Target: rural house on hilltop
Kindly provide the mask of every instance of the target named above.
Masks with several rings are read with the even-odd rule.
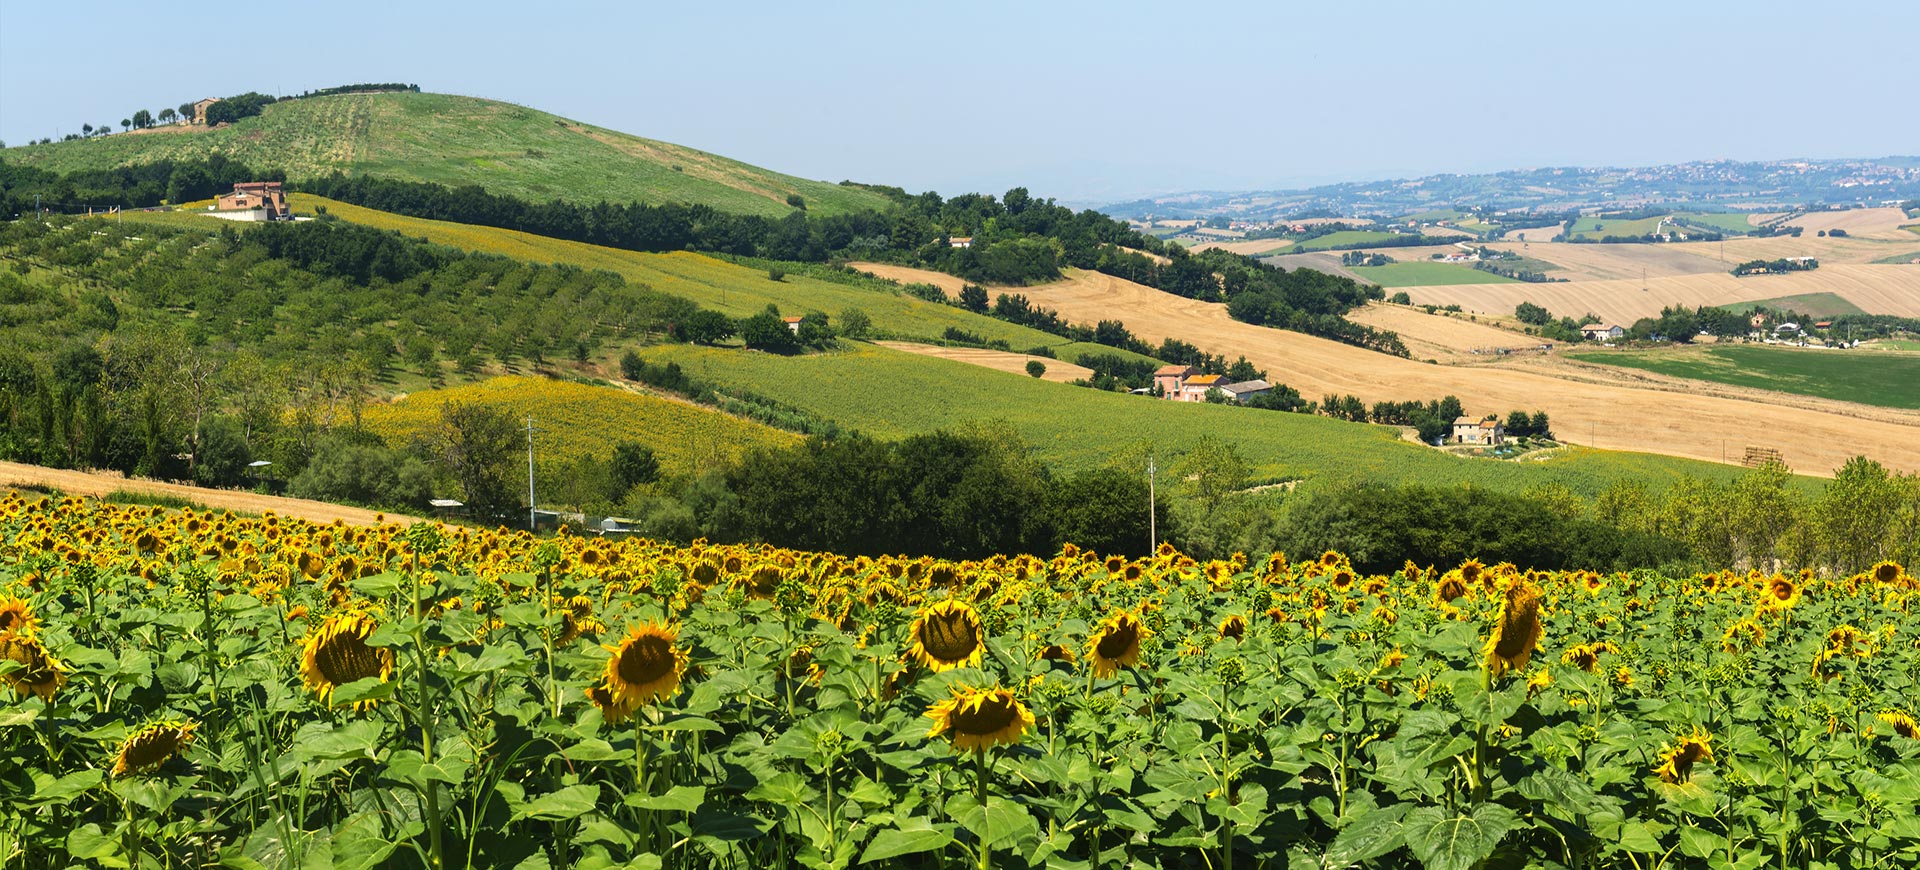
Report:
[[[1581,327],[1582,336],[1589,340],[1604,341],[1622,338],[1626,330],[1618,325],[1604,324],[1590,324]]]
[[[219,216],[234,220],[289,220],[293,217],[287,206],[283,185],[279,182],[244,182],[235,184],[232,192],[216,199],[215,211]]]
[[[1490,415],[1484,418],[1460,417],[1452,423],[1452,439],[1455,443],[1466,444],[1477,444],[1492,447],[1504,446],[1506,435],[1505,427],[1496,415]]]
[[[206,116],[208,108],[216,103],[221,102],[221,98],[205,98],[192,103],[192,124],[206,126],[207,122]]]

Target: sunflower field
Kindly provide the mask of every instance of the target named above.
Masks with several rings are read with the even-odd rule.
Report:
[[[1909,613],[1917,583],[1902,566],[1885,562],[1860,575],[1534,572],[1472,562],[1360,577],[1339,553],[1197,562],[1167,548],[1140,561],[1076,551],[969,562],[853,557],[772,548],[521,534],[434,525],[353,527],[12,494],[0,499],[0,867],[1293,867],[1911,867],[1920,861],[1920,745],[1913,716],[1920,636]]]

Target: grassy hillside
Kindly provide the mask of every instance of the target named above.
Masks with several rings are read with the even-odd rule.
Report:
[[[1435,484],[1462,482],[1510,492],[1553,481],[1589,496],[1618,479],[1639,480],[1658,490],[1682,473],[1723,480],[1739,474],[1738,468],[1660,456],[1571,448],[1558,458],[1528,462],[1459,458],[1406,442],[1392,428],[1341,422],[1322,417],[1213,405],[1179,403],[1091,390],[865,345],[834,353],[796,357],[678,345],[652,347],[642,354],[655,362],[673,361],[701,380],[748,389],[878,437],[896,437],[994,419],[1011,422],[1046,462],[1065,471],[1097,467],[1152,448],[1164,456],[1184,451],[1208,434],[1237,445],[1257,476],[1272,479],[1334,475]]]
[[[606,458],[619,441],[633,441],[653,448],[665,474],[686,474],[730,459],[753,447],[776,446],[797,442],[798,436],[706,409],[617,389],[543,378],[505,376],[467,385],[412,394],[392,403],[370,406],[364,413],[364,426],[392,444],[404,444],[438,424],[441,406],[451,402],[476,403],[502,408],[518,419],[530,416],[535,419],[536,452],[541,461]]]
[[[427,93],[346,94],[293,100],[270,105],[263,114],[219,129],[176,127],[69,142],[9,148],[0,153],[7,160],[60,172],[223,155],[259,169],[280,169],[293,181],[335,171],[455,185],[478,184],[492,192],[534,200],[677,202],[702,203],[731,212],[779,216],[792,212],[786,197],[798,193],[812,212],[835,213],[883,207],[885,198],[865,190],[792,177],[697,150],[579,123],[522,106],[477,98]]]
[[[1912,386],[1920,380],[1920,355],[1864,354],[1838,350],[1791,349],[1757,346],[1728,346],[1681,352],[1667,351],[1576,354],[1576,359],[1645,370],[1680,377],[1888,407],[1920,409],[1920,392]]]

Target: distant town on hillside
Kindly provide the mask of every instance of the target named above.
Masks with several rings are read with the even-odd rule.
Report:
[[[1421,178],[1332,184],[1301,190],[1180,193],[1109,204],[1098,210],[1119,218],[1219,218],[1262,220],[1355,216],[1393,216],[1444,207],[1487,207],[1518,211],[1561,212],[1592,208],[1627,208],[1651,205],[1685,205],[1737,210],[1814,205],[1891,205],[1920,197],[1920,157],[1892,156],[1883,158],[1778,160],[1751,162],[1716,160],[1637,168],[1533,168],[1486,174],[1440,174]]]

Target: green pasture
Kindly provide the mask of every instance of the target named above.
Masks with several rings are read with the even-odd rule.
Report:
[[[1520,491],[1539,483],[1558,482],[1589,497],[1617,479],[1639,480],[1656,490],[1684,474],[1726,480],[1739,472],[1732,467],[1655,455],[1567,448],[1559,458],[1525,462],[1455,457],[1402,440],[1394,428],[1337,421],[1330,418],[1220,405],[1179,403],[1058,384],[956,362],[913,355],[864,344],[834,353],[787,357],[722,348],[663,345],[641,351],[654,362],[676,361],[693,377],[758,393],[876,437],[891,438],[986,421],[1010,422],[1047,464],[1072,471],[1143,456],[1150,449],[1164,456],[1188,449],[1205,435],[1236,443],[1258,478],[1275,479],[1329,475],[1436,484],[1461,481],[1504,491]],[[1285,373],[1274,372],[1269,378],[1284,383]]]
[[[1731,345],[1692,349],[1619,352],[1576,352],[1572,356],[1583,361],[1645,370],[1678,377],[1895,408],[1920,409],[1920,391],[1913,386],[1920,381],[1920,355],[1867,354],[1841,349],[1800,349],[1763,346]]]
[[[342,94],[272,104],[260,115],[217,129],[181,128],[5,149],[0,155],[10,162],[61,172],[172,160],[202,160],[216,153],[254,167],[284,170],[293,181],[337,171],[450,185],[479,185],[492,192],[535,201],[701,203],[726,211],[779,217],[794,211],[785,198],[798,193],[814,213],[839,213],[885,207],[885,196],[861,189],[793,177],[694,149],[574,122],[527,107],[470,97],[424,93]]]
[[[1867,313],[1849,300],[1830,292],[1817,292],[1766,299],[1730,303],[1722,307],[1732,311],[1747,312],[1759,307],[1765,307],[1770,309],[1794,311],[1810,317],[1825,318],[1851,314],[1857,315]]]
[[[1275,250],[1267,253],[1298,253],[1327,250],[1346,245],[1369,244],[1400,238],[1396,233],[1362,230],[1343,230],[1301,242],[1291,243],[1282,240]]]

